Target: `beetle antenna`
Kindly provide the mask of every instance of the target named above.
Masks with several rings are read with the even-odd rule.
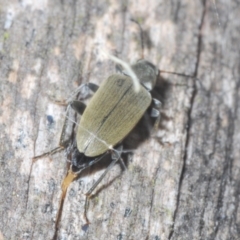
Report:
[[[118,64],[120,64],[126,71],[128,76],[130,76],[132,78],[135,91],[138,92],[139,92],[140,88],[140,82],[137,76],[131,67],[128,63],[102,50],[100,50],[101,54],[105,57],[110,59]]]
[[[122,150],[122,153],[131,153],[136,152],[136,149],[125,149],[127,150]]]
[[[175,72],[170,71],[160,70],[160,73],[166,73],[180,76],[184,77],[195,78],[194,76],[181,73]]]
[[[77,94],[80,92],[83,87],[83,85],[78,86],[77,88],[71,95],[67,100],[66,103],[67,101],[67,105],[68,104],[75,99]]]
[[[143,30],[139,22],[136,20],[132,18],[130,20],[138,25],[140,31],[140,35],[141,47],[141,59],[144,59],[144,40],[143,42],[144,39],[143,34]]]

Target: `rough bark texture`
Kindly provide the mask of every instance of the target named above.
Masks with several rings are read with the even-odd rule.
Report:
[[[43,1],[1,1],[0,20],[0,102],[1,106],[0,115],[0,239],[122,239],[146,239],[150,240],[171,239],[240,239],[240,212],[239,208],[240,196],[240,79],[240,64],[239,60],[240,48],[240,5],[238,1],[208,1],[144,1],[87,1]],[[135,150],[132,161],[128,161],[128,170],[122,173],[120,166],[116,165],[99,186],[89,208],[89,218],[91,222],[88,228],[84,227],[83,211],[85,198],[84,194],[105,169],[101,169],[76,180],[71,184],[63,206],[61,220],[56,234],[55,225],[61,193],[61,183],[67,171],[66,157],[63,152],[33,162],[32,157],[52,149],[57,146],[64,118],[65,108],[54,103],[52,99],[62,100],[68,98],[80,83],[91,81],[100,84],[103,79],[115,72],[114,63],[108,60],[102,60],[97,48],[103,48],[129,62],[139,59],[141,52],[138,27],[129,18],[134,18],[140,22],[144,31],[145,57],[163,70],[174,71],[194,76],[196,79],[166,74],[158,85],[158,92],[163,103],[162,118],[159,130],[144,141]]]

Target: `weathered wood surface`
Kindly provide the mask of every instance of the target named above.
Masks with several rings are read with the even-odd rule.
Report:
[[[0,23],[0,86],[0,153],[1,157],[0,190],[0,240],[2,234],[5,239],[53,239],[54,234],[57,239],[191,239],[240,239],[240,214],[239,210],[240,186],[240,109],[239,102],[240,94],[239,65],[240,42],[239,1],[218,1],[216,6],[213,1],[122,1],[7,1],[1,0]],[[32,156],[45,152],[57,146],[64,118],[65,108],[55,104],[51,99],[67,99],[80,83],[90,81],[98,83],[115,71],[113,62],[101,59],[97,49],[103,48],[125,60],[131,62],[140,58],[139,33],[135,24],[130,21],[131,17],[137,19],[141,24],[147,37],[145,43],[145,58],[156,64],[160,69],[179,72],[196,76],[199,81],[163,73],[164,87],[161,127],[155,135],[147,139],[135,150],[133,160],[129,162],[127,171],[122,174],[120,166],[116,166],[101,184],[97,195],[91,202],[89,213],[91,224],[87,230],[81,228],[85,223],[83,218],[84,194],[104,170],[98,171],[72,183],[66,196],[57,237],[55,233],[55,222],[61,194],[61,183],[67,171],[66,159],[64,152],[32,162]]]

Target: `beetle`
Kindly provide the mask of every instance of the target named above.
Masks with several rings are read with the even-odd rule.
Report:
[[[84,217],[87,223],[90,224],[87,215],[89,200],[93,191],[111,168],[119,161],[125,166],[121,157],[123,149],[122,142],[124,139],[136,125],[151,105],[151,117],[155,118],[155,128],[159,123],[161,102],[151,96],[150,90],[153,90],[160,72],[156,66],[146,60],[142,59],[130,66],[130,73],[128,68],[117,67],[121,74],[114,74],[110,76],[99,86],[93,83],[86,83],[81,85],[79,89],[90,89],[94,94],[87,106],[81,101],[77,100],[71,101],[69,105],[81,116],[77,131],[76,140],[69,148],[67,152],[71,152],[71,157],[69,170],[62,183],[62,192],[59,210],[57,214],[55,229],[57,229],[61,216],[61,211],[68,187],[73,180],[77,178],[82,171],[103,159],[106,155],[110,154],[112,161],[103,173],[86,194],[85,202]],[[64,135],[62,130],[59,146],[49,152],[33,157],[33,161],[47,155],[55,153],[65,148],[68,143],[63,141]],[[131,72],[132,70],[139,81],[140,88],[136,90]],[[76,92],[81,94],[81,90]],[[126,66],[125,62],[122,66]]]
[[[84,215],[88,224],[87,211],[91,194],[99,183],[107,173],[115,164],[118,160],[122,161],[121,154],[123,148],[121,144],[123,140],[137,124],[151,104],[152,105],[151,116],[156,118],[155,125],[159,124],[161,102],[151,96],[150,91],[154,88],[160,71],[150,62],[143,59],[130,67],[133,70],[140,82],[140,88],[137,92],[134,88],[133,81],[126,70],[121,70],[122,74],[114,74],[110,76],[99,86],[92,83],[87,83],[81,86],[89,88],[94,94],[87,106],[81,101],[72,101],[70,105],[81,117],[80,121],[78,125],[76,140],[77,147],[73,153],[71,163],[70,169],[62,184],[62,189],[65,196],[68,185],[78,176],[81,171],[101,160],[105,155],[110,154],[112,161],[105,171],[86,194],[86,198]]]
[[[79,123],[77,133],[77,147],[83,158],[86,157],[94,158],[100,156],[115,146],[124,139],[139,121],[150,105],[152,101],[152,98],[150,92],[155,84],[158,75],[158,71],[153,64],[145,60],[141,60],[136,64],[132,66],[133,71],[135,72],[140,81],[141,85],[139,92],[134,90],[133,81],[129,76],[116,74],[112,75],[103,82],[99,88],[95,85],[89,83],[88,85],[95,93],[87,107],[83,102],[77,101],[70,102],[71,107],[78,112],[82,116]],[[151,115],[154,117],[160,116],[159,111],[154,107]],[[157,99],[153,99],[155,107],[159,108],[160,103]],[[81,164],[77,163],[79,160],[74,161],[74,165],[78,168],[82,168]],[[96,161],[97,160],[91,160],[89,164]]]

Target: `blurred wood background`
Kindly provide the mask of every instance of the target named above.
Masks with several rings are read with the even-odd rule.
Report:
[[[61,239],[120,240],[131,239],[161,240],[166,239],[240,239],[240,210],[239,206],[240,190],[240,61],[240,5],[238,1],[215,0],[191,1],[143,1],[115,1],[74,0],[64,1],[28,1],[0,0],[0,105],[0,239]],[[56,234],[55,224],[61,193],[61,183],[67,171],[66,157],[64,151],[33,162],[32,157],[52,149],[58,144],[65,113],[65,107],[57,105],[51,99],[61,100],[69,98],[79,84],[90,81],[98,84],[115,71],[115,64],[109,60],[102,59],[98,49],[103,49],[130,63],[139,59],[141,52],[139,30],[130,18],[136,19],[141,25],[144,31],[145,58],[158,66],[160,70],[173,71],[194,76],[196,79],[162,73],[162,82],[158,83],[158,92],[163,103],[161,124],[157,132],[143,141],[134,151],[132,160],[128,162],[128,171],[122,172],[119,164],[105,177],[90,205],[89,216],[91,223],[88,228],[84,227],[83,209],[85,198],[84,194],[102,173],[103,169],[88,174],[72,183],[69,189],[64,203],[61,220]]]

